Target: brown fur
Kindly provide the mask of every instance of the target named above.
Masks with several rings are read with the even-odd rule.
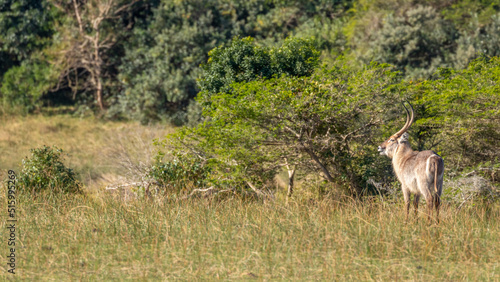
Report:
[[[379,147],[379,151],[383,154],[391,158],[395,173],[402,186],[407,212],[408,217],[411,193],[415,195],[414,204],[415,209],[417,212],[420,195],[424,197],[427,203],[428,209],[428,218],[430,221],[432,210],[434,205],[437,211],[437,221],[439,216],[440,197],[442,192],[442,188],[444,168],[444,163],[442,158],[434,152],[429,150],[420,152],[412,150],[408,140],[408,134],[405,133],[400,136],[393,136],[384,142]]]

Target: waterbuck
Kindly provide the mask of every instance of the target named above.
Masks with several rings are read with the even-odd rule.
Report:
[[[419,199],[422,194],[426,201],[428,210],[428,219],[430,222],[434,204],[436,211],[436,218],[439,223],[439,208],[441,203],[440,198],[442,192],[444,167],[444,161],[440,156],[431,150],[421,151],[413,151],[408,140],[409,135],[407,132],[414,120],[414,109],[408,101],[411,109],[411,118],[409,109],[403,104],[407,114],[407,119],[403,128],[393,135],[377,148],[381,155],[385,155],[392,159],[393,168],[397,177],[401,184],[406,208],[406,221],[408,218],[410,203],[410,195],[414,193],[414,200],[415,216],[417,216]]]

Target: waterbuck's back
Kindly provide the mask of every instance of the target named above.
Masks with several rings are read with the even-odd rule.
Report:
[[[442,181],[444,166],[442,158],[433,151],[429,150],[419,152],[413,151],[409,147],[403,146],[395,156],[393,159],[394,170],[398,178],[405,188],[410,190],[412,193],[420,195],[429,196],[434,192],[435,177],[438,177],[437,189],[438,194],[441,194]]]

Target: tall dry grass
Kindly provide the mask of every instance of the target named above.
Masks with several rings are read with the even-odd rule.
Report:
[[[98,119],[90,118],[82,119],[65,115],[46,116],[42,115],[35,115],[26,117],[16,116],[11,117],[3,116],[0,120],[0,169],[3,174],[9,169],[19,171],[22,159],[30,155],[30,149],[40,147],[44,145],[61,147],[67,155],[66,160],[66,166],[74,168],[88,188],[95,189],[110,183],[122,181],[123,176],[127,176],[128,172],[125,163],[130,160],[137,164],[149,162],[155,149],[151,140],[161,138],[175,130],[172,126],[160,125],[143,126],[135,122],[106,122]]]
[[[377,201],[340,201],[327,198],[321,200],[307,199],[292,199],[286,204],[279,199],[265,202],[235,198],[218,199],[192,199],[181,201],[134,199],[128,201],[106,194],[94,194],[85,196],[21,196],[19,203],[18,278],[51,280],[168,279],[242,279],[246,278],[300,280],[478,280],[495,281],[500,279],[500,209],[498,205],[472,206],[458,210],[453,206],[444,206],[440,225],[428,224],[423,214],[405,224],[402,204]],[[6,223],[3,216],[0,228],[4,229]],[[3,190],[0,202],[5,202]],[[3,272],[2,278],[12,277]]]

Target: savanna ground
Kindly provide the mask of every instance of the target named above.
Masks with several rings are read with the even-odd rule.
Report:
[[[36,197],[18,194],[17,217],[16,275],[8,274],[6,264],[2,262],[1,280],[8,278],[32,280],[96,280],[207,279],[312,280],[481,280],[500,281],[500,209],[499,205],[464,205],[459,209],[457,205],[444,202],[440,224],[427,224],[421,207],[418,222],[413,217],[405,224],[402,199],[392,200],[378,197],[357,201],[332,195],[320,197],[299,187],[292,199],[286,200],[285,191],[278,191],[275,200],[259,200],[228,196],[216,199],[195,198],[176,201],[159,197],[151,199],[128,197],[104,187],[125,181],[127,161],[147,163],[154,153],[151,141],[174,130],[163,126],[143,126],[133,123],[103,122],[91,119],[80,119],[57,115],[50,117],[41,116],[2,118],[0,125],[0,163],[3,179],[8,169],[19,171],[22,158],[29,154],[29,149],[44,145],[56,145],[69,154],[65,163],[80,174],[86,190],[85,195],[41,195]],[[6,225],[6,188],[3,184],[0,196],[2,210],[0,254],[4,261],[8,251]]]

